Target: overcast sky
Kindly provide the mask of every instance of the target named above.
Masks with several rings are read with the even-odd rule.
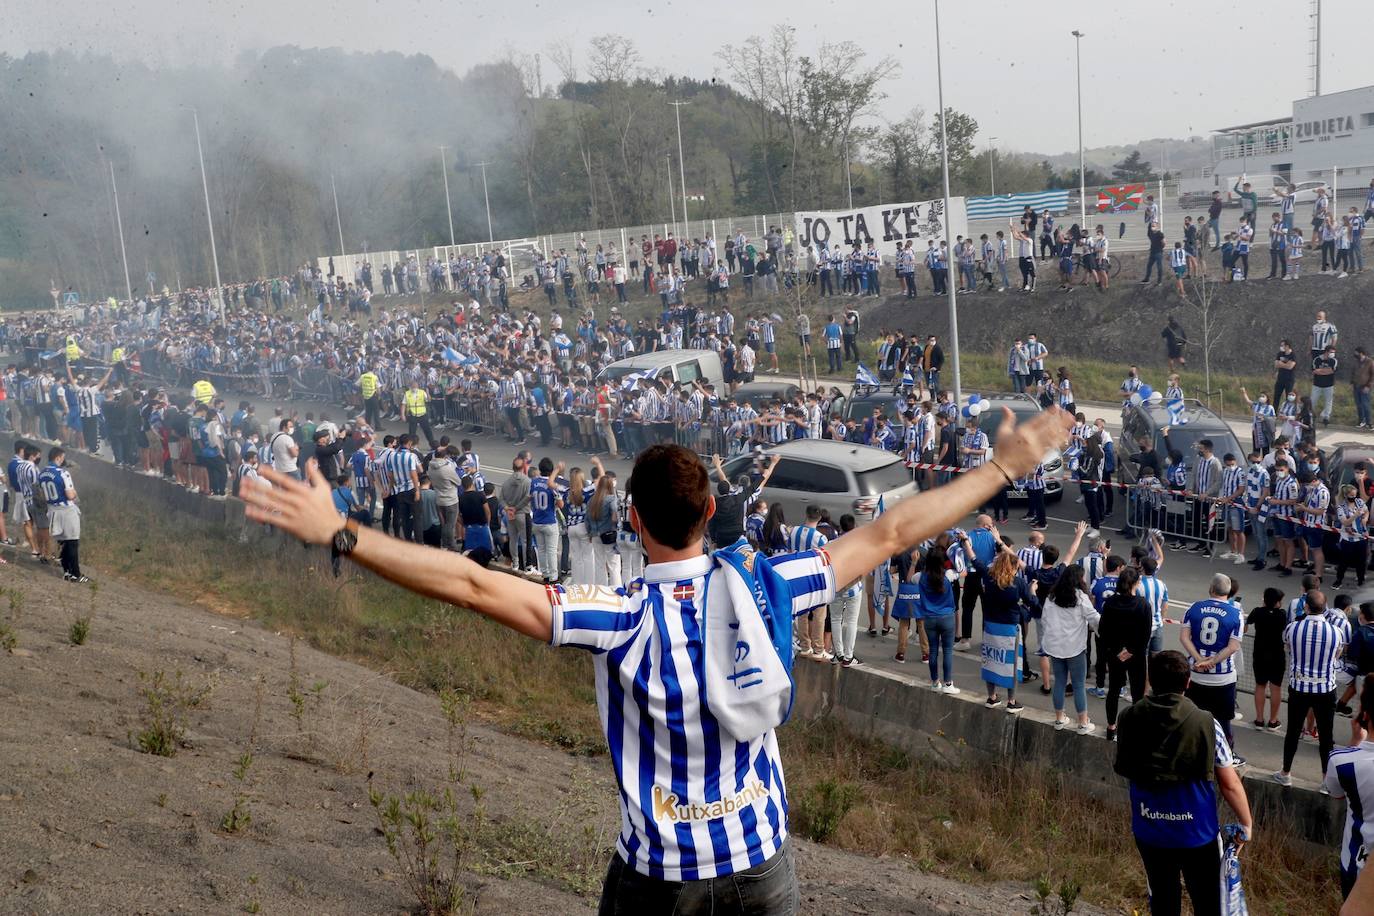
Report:
[[[783,16],[795,25],[804,51],[826,40],[855,39],[875,58],[888,53],[902,62],[899,76],[887,84],[880,115],[896,119],[918,104],[931,113],[937,108],[932,0],[874,0],[861,4],[820,0],[749,4],[716,0],[569,3],[523,0],[487,3],[464,0],[152,0],[47,0],[13,6],[0,33],[0,51],[17,56],[35,50],[93,51],[166,62],[227,61],[240,51],[284,44],[426,54],[458,72],[513,48],[532,53],[565,36],[581,47],[597,31],[632,35],[648,63],[670,73],[725,78],[714,52],[722,44],[765,31]],[[1309,22],[1305,0],[1250,0],[1246,3],[1173,2],[1149,5],[1103,0],[1091,5],[992,0],[976,3],[942,0],[946,104],[972,114],[981,123],[980,142],[996,135],[999,149],[1059,153],[1076,147],[1073,27],[1083,29],[1085,145],[1121,144],[1161,136],[1182,138],[1227,125],[1289,115],[1292,100],[1308,94]],[[1327,93],[1374,83],[1374,67],[1368,62],[1369,0],[1325,0],[1323,88]],[[544,81],[556,83],[556,73],[544,55]],[[1069,11],[1074,7],[1093,13],[1076,22]]]

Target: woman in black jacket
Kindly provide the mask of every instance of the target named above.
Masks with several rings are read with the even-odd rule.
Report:
[[[1152,612],[1146,600],[1135,592],[1139,582],[1139,572],[1134,566],[1126,566],[1119,575],[1115,592],[1104,600],[1098,631],[1102,654],[1107,658],[1109,678],[1106,700],[1107,740],[1115,740],[1119,695],[1128,678],[1132,702],[1138,702],[1145,694],[1148,650],[1152,629]]]

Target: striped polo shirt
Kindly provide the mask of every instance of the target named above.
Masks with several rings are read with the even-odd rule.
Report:
[[[636,872],[669,881],[689,881],[729,875],[764,862],[780,848],[787,835],[787,799],[775,733],[772,729],[746,743],[725,734],[704,700],[702,599],[712,557],[706,556],[646,566],[641,587],[628,594],[602,586],[548,587],[553,612],[551,645],[586,648],[592,652],[598,706],[618,786],[622,821],[616,851]],[[822,550],[772,558],[771,566],[790,587],[794,617],[833,601],[836,581],[827,554]]]
[[[1308,486],[1304,498],[1303,524],[1309,527],[1318,527],[1324,525],[1326,521],[1326,511],[1330,501],[1330,493],[1325,484],[1318,480]]]
[[[387,457],[386,466],[386,472],[389,479],[392,492],[397,494],[412,492],[415,488],[415,484],[410,475],[411,470],[418,472],[420,468],[420,462],[418,456],[409,449],[396,449]]]
[[[1367,832],[1364,814],[1367,802],[1374,803],[1374,742],[1366,740],[1355,746],[1334,748],[1330,754],[1324,783],[1333,798],[1347,800],[1347,813],[1341,847],[1340,868],[1352,881],[1363,866]]]
[[[1144,598],[1151,610],[1152,622],[1152,632],[1158,632],[1163,625],[1164,611],[1169,599],[1167,586],[1165,582],[1156,576],[1147,576],[1141,575],[1137,589],[1137,594]]]
[[[800,525],[791,529],[788,537],[789,549],[792,553],[797,553],[823,547],[827,544],[828,540],[815,526]]]
[[[1327,693],[1335,690],[1335,662],[1338,651],[1344,643],[1340,633],[1324,616],[1307,615],[1286,626],[1284,638],[1290,661],[1289,684],[1290,691],[1306,693]]]

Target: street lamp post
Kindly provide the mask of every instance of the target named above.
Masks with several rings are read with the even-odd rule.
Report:
[[[690,234],[690,224],[688,220],[688,206],[685,182],[685,160],[683,154],[683,148],[680,115],[681,106],[690,104],[688,101],[678,101],[668,102],[674,106],[677,129],[677,136],[679,151],[680,180],[682,199],[684,224],[683,239]]]
[[[1077,93],[1078,135],[1079,157],[1080,195],[1080,226],[1086,226],[1085,171],[1083,137],[1081,74],[1081,40],[1086,34],[1076,29],[1071,32],[1076,41],[1075,46]]]
[[[989,144],[990,193],[994,197],[995,195],[995,166],[996,150],[995,143],[998,137],[989,137]]]
[[[331,171],[331,191],[333,198],[334,208],[336,212],[336,226],[339,238],[340,254],[342,258],[346,253],[346,249],[343,237],[341,222],[340,210],[337,197],[337,193],[334,174]]]
[[[441,156],[441,171],[442,171],[446,203],[446,210],[450,232],[450,238],[451,246],[456,247],[456,237],[452,217],[452,211],[448,180],[447,176],[446,153],[446,146],[440,144],[439,149]]]
[[[119,237],[121,256],[126,284],[126,292],[128,301],[132,302],[132,291],[126,253],[125,242],[114,167],[112,160],[109,164],[117,226]]]
[[[203,156],[203,149],[198,121],[198,112],[194,107],[190,107],[193,117],[203,189],[210,239],[213,266],[219,315],[221,325],[226,323],[223,291],[217,257],[212,215],[208,193],[208,184]]]
[[[494,244],[494,235],[492,225],[486,171],[487,161],[478,162],[479,167],[481,168],[485,207],[489,233],[489,244]]]
[[[937,85],[940,114],[944,219],[945,235],[951,230],[950,191],[946,113],[943,98],[942,66],[939,15],[939,0],[934,0],[935,37],[937,56]],[[950,349],[953,384],[952,388],[956,405],[962,399],[961,386],[957,304],[954,284],[947,281],[948,303],[950,327]]]

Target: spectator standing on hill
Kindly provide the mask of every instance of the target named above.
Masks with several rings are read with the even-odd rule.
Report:
[[[1186,334],[1182,326],[1173,315],[1169,315],[1166,326],[1161,332],[1161,337],[1165,340],[1166,350],[1166,355],[1169,365],[1169,371],[1173,372],[1178,368],[1186,366],[1185,348],[1187,343]]]
[[[1139,282],[1143,285],[1149,283],[1152,272],[1157,270],[1155,282],[1157,285],[1162,282],[1164,274],[1164,258],[1165,236],[1157,222],[1152,222],[1147,232],[1149,243],[1149,249],[1147,257],[1147,268],[1144,278]]]
[[[1221,912],[1222,883],[1219,879],[1222,848],[1216,796],[1218,789],[1239,821],[1237,846],[1251,840],[1253,828],[1250,806],[1228,741],[1217,719],[1183,695],[1189,684],[1189,666],[1184,654],[1170,650],[1153,655],[1149,664],[1150,695],[1121,713],[1114,770],[1129,781],[1132,831],[1146,872],[1152,916],[1176,916],[1181,910],[1182,882],[1198,916],[1212,916]]]
[[[1288,723],[1285,733],[1282,769],[1272,776],[1282,786],[1291,786],[1291,768],[1309,712],[1314,715],[1322,773],[1325,778],[1333,742],[1334,713],[1336,697],[1336,662],[1346,647],[1342,632],[1326,616],[1326,596],[1316,588],[1307,593],[1306,612],[1286,628],[1284,637],[1289,659]]]

